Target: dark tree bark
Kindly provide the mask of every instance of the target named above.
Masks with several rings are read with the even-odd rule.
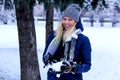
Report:
[[[48,37],[51,32],[52,30],[53,32],[53,21],[54,9],[54,4],[55,3],[51,2],[47,4],[49,5],[46,13],[46,41]]]
[[[19,41],[19,46],[20,58],[20,62],[21,76],[21,80],[41,80],[40,78],[40,74],[38,62],[37,52],[36,41],[36,37],[34,24],[33,11],[30,6],[32,5],[30,4],[25,4],[25,2],[24,2],[25,0],[17,0],[15,3],[16,12],[17,22],[18,31]]]

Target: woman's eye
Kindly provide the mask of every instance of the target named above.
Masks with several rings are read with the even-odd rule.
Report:
[[[67,18],[63,18],[64,22],[66,19]]]
[[[69,21],[70,21],[74,20],[70,18]]]

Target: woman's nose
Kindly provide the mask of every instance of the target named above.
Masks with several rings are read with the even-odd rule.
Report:
[[[66,20],[65,23],[68,24],[69,22],[70,21]]]

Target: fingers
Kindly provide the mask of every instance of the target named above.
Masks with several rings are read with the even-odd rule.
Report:
[[[63,62],[61,67],[61,71],[64,73],[75,73],[77,69],[77,65],[76,67],[77,63],[76,62],[66,61],[68,62]]]

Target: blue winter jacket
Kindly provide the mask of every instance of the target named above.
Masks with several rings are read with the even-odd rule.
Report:
[[[74,74],[74,76],[71,74],[66,74],[62,75],[61,80],[82,80],[82,74],[80,73],[87,72],[89,69],[90,71],[91,65],[91,45],[88,37],[83,34],[79,34],[78,37],[77,41],[76,42],[75,50],[74,55],[75,55],[74,60],[75,61],[77,62],[77,72],[78,73]],[[59,46],[57,50],[51,60],[51,61],[54,60],[60,61],[62,57],[63,59],[64,55],[63,52],[64,54],[64,48],[62,44],[63,41],[61,41]],[[49,37],[47,42],[46,45],[43,55],[44,55],[50,43],[55,36],[54,31],[53,31]],[[81,23],[81,21],[80,19],[76,26],[77,30],[78,28],[81,29],[83,31],[84,29]]]

